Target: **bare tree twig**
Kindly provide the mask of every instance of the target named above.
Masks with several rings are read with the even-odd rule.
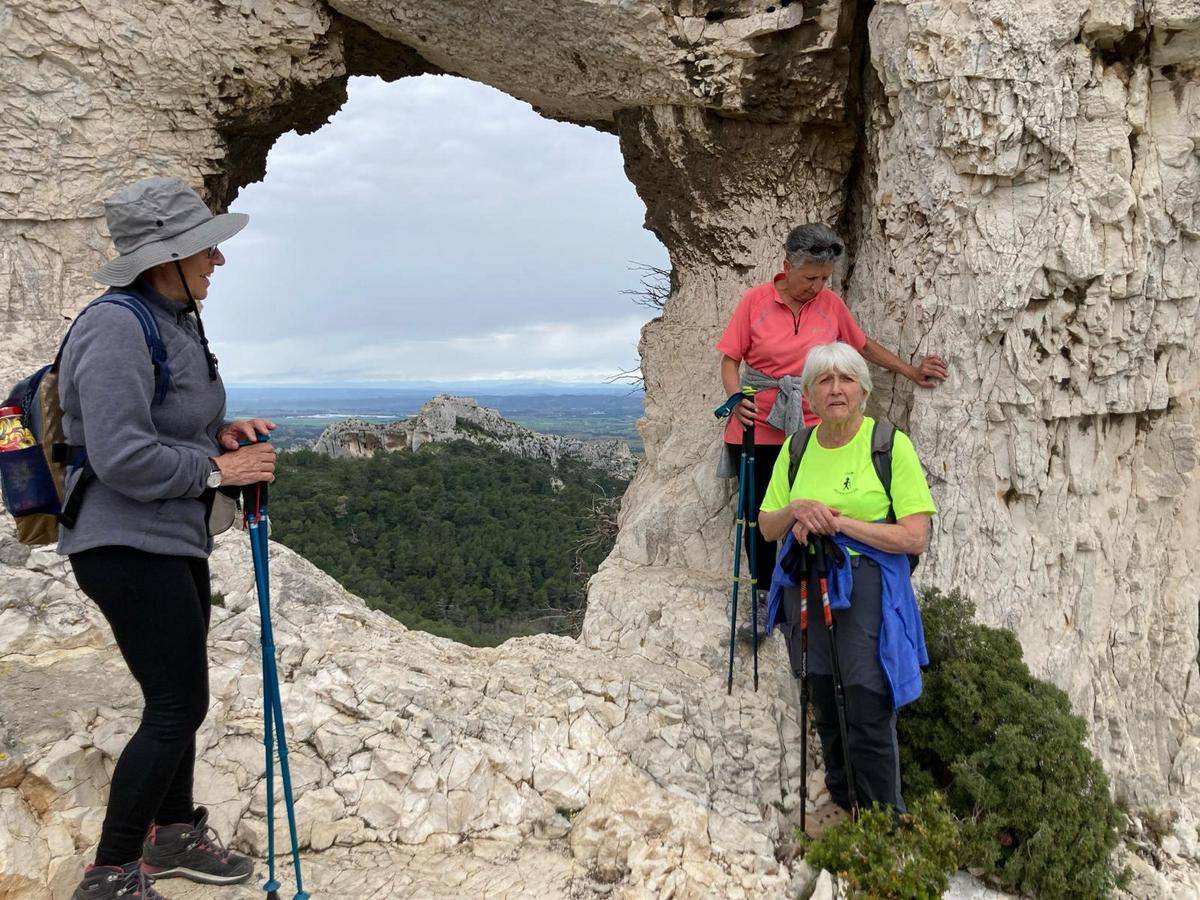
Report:
[[[639,273],[639,287],[621,290],[624,295],[631,296],[636,304],[655,310],[663,310],[671,290],[671,270],[649,264],[631,261],[627,270]]]
[[[632,297],[636,304],[660,312],[664,309],[671,292],[671,270],[650,264],[630,260],[627,270],[638,273],[639,287],[622,290],[620,293]],[[608,384],[623,383],[629,384],[636,390],[645,390],[645,383],[640,367],[621,371],[605,380]]]
[[[617,373],[605,379],[605,383],[610,384],[623,383],[630,384],[633,388],[643,390],[645,389],[645,384],[644,377],[639,366],[628,370],[621,370]]]

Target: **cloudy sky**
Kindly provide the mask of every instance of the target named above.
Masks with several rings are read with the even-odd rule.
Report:
[[[350,79],[348,104],[317,134],[283,136],[269,153],[265,181],[244,188],[230,209],[250,214],[250,226],[222,247],[228,263],[215,274],[205,312],[206,325],[229,383],[337,382],[527,378],[596,382],[637,365],[637,332],[651,314],[620,291],[637,285],[630,261],[667,266],[665,250],[642,225],[645,208],[625,176],[615,136],[543,119],[527,105],[483,85],[445,76],[424,76],[387,84],[367,77]]]

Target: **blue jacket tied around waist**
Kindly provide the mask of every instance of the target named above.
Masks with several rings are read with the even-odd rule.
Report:
[[[877,563],[881,572],[882,592],[881,602],[882,618],[878,641],[879,660],[891,689],[893,706],[895,710],[917,699],[922,691],[921,667],[929,664],[921,619],[912,585],[909,561],[904,554],[888,553],[839,534],[831,538],[843,551],[853,550]],[[796,542],[794,535],[789,531],[779,551],[771,582],[766,630],[768,635],[778,621],[784,589],[798,587],[796,575],[783,569],[782,561]],[[849,554],[843,552],[840,566],[830,558],[827,583],[831,610],[849,609],[853,585],[853,572]]]

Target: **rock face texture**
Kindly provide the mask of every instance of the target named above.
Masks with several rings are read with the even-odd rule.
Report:
[[[921,580],[968,591],[987,621],[1014,627],[1036,672],[1059,683],[1091,725],[1091,744],[1133,806],[1200,808],[1200,647],[1197,312],[1200,259],[1200,9],[1195,0],[830,0],[772,5],[741,0],[565,0],[548,16],[543,4],[385,0],[217,0],[208,4],[11,1],[0,5],[0,296],[4,299],[0,375],[9,380],[49,357],[71,314],[98,291],[88,277],[108,252],[99,202],[124,182],[155,172],[183,175],[219,206],[262,172],[266,148],[285,129],[313,130],[341,103],[347,74],[456,73],[491,83],[554,117],[616,131],[651,227],[671,251],[674,290],[664,312],[642,332],[646,456],[626,497],[617,549],[593,582],[581,641],[541,638],[476,652],[410,632],[349,602],[303,601],[338,591],[298,564],[283,593],[308,611],[281,626],[306,799],[312,847],[398,841],[377,853],[420,856],[449,870],[468,857],[511,873],[543,852],[559,855],[531,891],[566,894],[580,877],[617,880],[626,895],[784,892],[789,876],[770,856],[797,772],[779,747],[797,734],[775,658],[762,692],[719,696],[731,520],[728,488],[711,475],[720,437],[710,415],[721,394],[712,346],[743,289],[773,273],[786,229],[803,219],[836,223],[851,247],[839,284],[869,334],[907,357],[938,351],[950,361],[951,380],[933,393],[879,379],[874,409],[909,430],[925,462],[940,511]],[[58,563],[6,547],[1,617],[5,664],[48,679],[23,697],[95,690],[9,711],[12,752],[0,760],[0,892],[62,884],[94,835],[108,758],[132,723],[133,705],[59,665],[118,666]],[[249,847],[261,842],[252,620],[233,608],[218,628],[204,782],[222,818]],[[246,592],[247,560],[217,565],[229,597]],[[524,840],[506,869],[482,842]],[[463,836],[478,849],[446,849]]]
[[[379,883],[403,886],[458,868],[435,895],[459,897],[463,879],[509,879],[511,896],[580,896],[619,883],[650,892],[675,890],[683,896],[752,894],[782,896],[794,874],[774,861],[774,845],[799,785],[798,759],[780,759],[778,742],[799,737],[781,689],[727,696],[702,677],[722,658],[722,622],[707,623],[697,659],[650,653],[621,659],[566,638],[543,636],[481,651],[408,629],[365,605],[290,551],[272,544],[273,615],[302,842],[306,850],[365,851],[344,864],[367,870],[391,853],[365,845],[404,845]],[[0,642],[5,681],[0,711],[0,848],[0,896],[33,897],[69,889],[99,832],[109,772],[140,715],[140,698],[95,607],[78,593],[65,561],[48,549],[22,549],[7,532],[0,540],[0,574],[22,599],[5,599]],[[198,740],[197,795],[204,798],[220,831],[260,857],[265,851],[261,676],[253,570],[244,533],[225,534],[213,556],[213,590],[223,595],[210,638],[211,708]],[[698,612],[716,599],[694,585],[678,601],[679,611]],[[347,896],[368,896],[362,870]],[[782,676],[781,660],[770,654],[770,671]]]
[[[870,19],[871,66],[878,79],[871,104],[862,189],[860,246],[849,294],[869,331],[901,346],[948,351],[952,374],[946,389],[918,399],[888,390],[883,410],[907,425],[926,461],[943,514],[937,520],[931,574],[940,585],[969,585],[984,618],[1014,629],[1039,673],[1058,682],[1093,724],[1093,744],[1123,792],[1139,801],[1168,794],[1199,803],[1200,689],[1196,661],[1200,603],[1194,547],[1200,536],[1200,483],[1197,479],[1197,310],[1200,299],[1200,81],[1197,76],[1200,5],[1175,3],[1029,4],[1026,16],[987,15],[985,5],[943,16],[919,5],[878,4]]]
[[[337,457],[368,457],[378,450],[392,452],[417,449],[424,444],[461,440],[502,449],[525,458],[545,460],[556,466],[561,459],[573,459],[625,480],[631,478],[636,467],[636,459],[625,442],[618,440],[588,441],[538,433],[505,419],[497,410],[479,406],[473,398],[439,395],[428,401],[411,419],[387,424],[372,423],[361,419],[349,419],[329,426],[315,442],[313,450]]]

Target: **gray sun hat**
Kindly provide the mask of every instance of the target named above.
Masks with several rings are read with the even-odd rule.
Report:
[[[109,286],[127,286],[143,272],[161,263],[184,259],[228,239],[240,231],[248,223],[248,216],[239,212],[214,215],[195,192],[179,178],[152,176],[138,181],[121,189],[104,202],[106,221],[114,244],[120,255],[104,264],[93,276],[96,281]]]

